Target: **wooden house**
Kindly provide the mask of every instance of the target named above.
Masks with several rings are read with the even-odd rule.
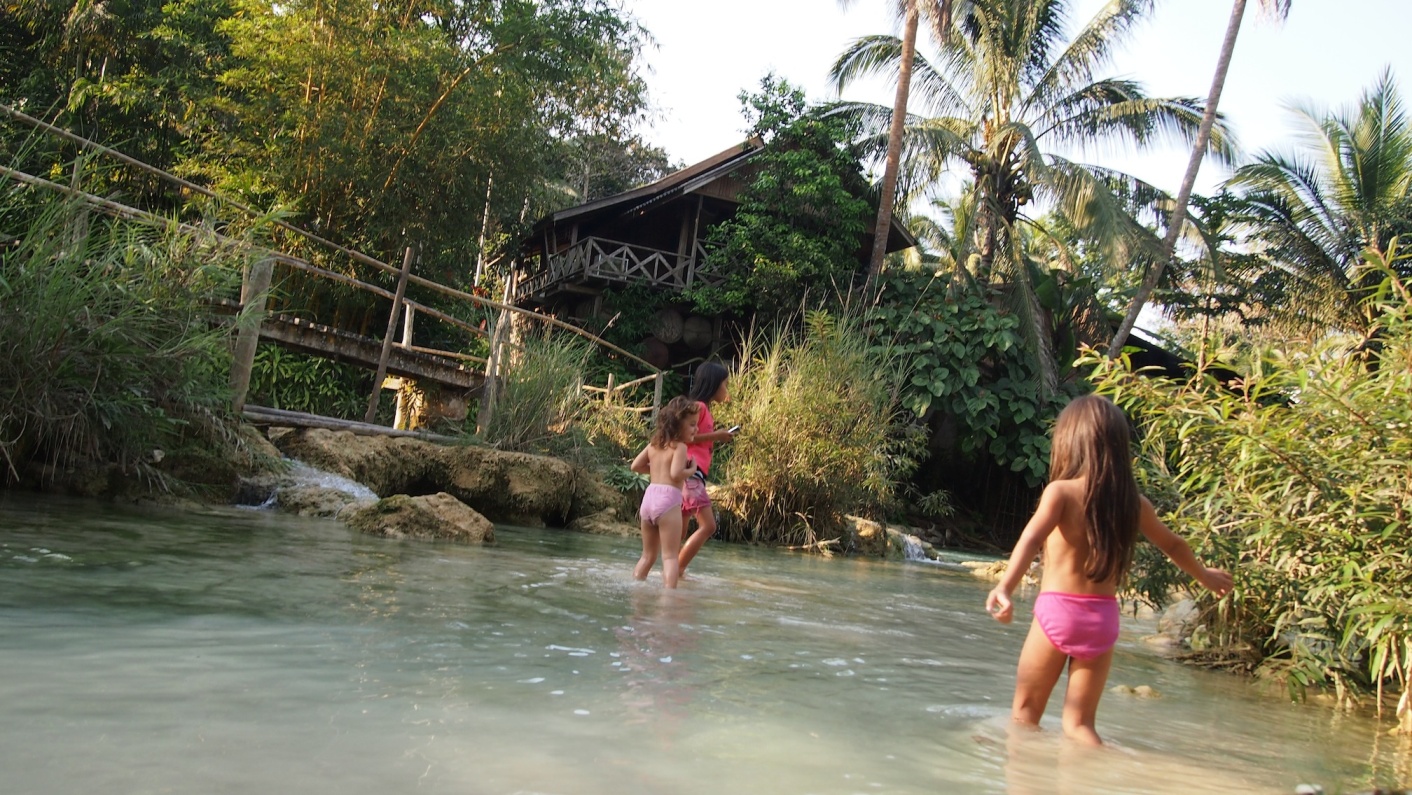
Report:
[[[711,227],[734,216],[741,191],[752,181],[759,167],[751,162],[763,145],[756,137],[647,185],[550,214],[539,220],[523,243],[516,267],[515,303],[575,320],[591,319],[603,311],[600,295],[606,289],[639,284],[676,294],[715,278],[704,266],[704,242]],[[657,332],[645,342],[646,358],[659,366],[678,364],[711,354],[723,344],[723,318],[691,315],[686,301],[658,312]],[[903,250],[917,243],[901,224],[894,221],[888,240],[888,252]],[[866,268],[868,241],[861,241],[859,269]]]

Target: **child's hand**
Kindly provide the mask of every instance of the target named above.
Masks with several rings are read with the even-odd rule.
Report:
[[[998,585],[988,595],[986,599],[986,609],[996,620],[1003,624],[1009,624],[1013,619],[1013,606],[1009,594],[1005,593]]]
[[[1233,587],[1233,576],[1221,569],[1206,567],[1200,580],[1201,584],[1218,596],[1225,596]]]

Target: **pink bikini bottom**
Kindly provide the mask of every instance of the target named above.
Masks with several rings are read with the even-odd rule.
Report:
[[[682,510],[684,515],[692,515],[705,508],[709,508],[712,504],[706,489],[706,484],[703,478],[694,475],[686,478],[683,488]]]
[[[639,512],[642,519],[655,525],[661,517],[669,512],[680,508],[682,501],[682,494],[681,490],[672,485],[660,484],[650,484],[645,491]]]
[[[1040,592],[1034,605],[1034,617],[1047,638],[1062,653],[1077,659],[1090,659],[1098,657],[1109,651],[1115,644],[1119,633],[1119,608],[1116,598],[1112,596],[1050,592]]]

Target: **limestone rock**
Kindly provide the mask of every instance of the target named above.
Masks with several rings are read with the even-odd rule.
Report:
[[[397,495],[382,499],[371,505],[354,509],[346,516],[347,524],[361,532],[397,539],[444,539],[469,542],[488,542],[494,540],[493,526],[490,521],[449,494],[442,492],[433,495],[417,496]]]
[[[640,533],[640,524],[627,521],[619,518],[615,509],[610,508],[600,512],[579,517],[569,523],[567,529],[597,535],[608,535],[629,537]]]
[[[469,446],[457,448],[446,448],[443,453],[444,480],[440,481],[442,489],[497,521],[505,523],[538,526],[549,524],[561,526],[567,521],[577,488],[576,468],[566,462],[548,457]]]
[[[972,575],[980,579],[990,582],[999,582],[1003,577],[1008,569],[1008,561],[1004,560],[988,561],[964,561],[960,564],[971,571]],[[1039,564],[1035,562],[1021,579],[1023,584],[1038,585],[1041,571]]]
[[[277,490],[276,501],[281,510],[303,516],[336,518],[351,506],[367,505],[367,501],[361,501],[346,491],[334,488],[311,485],[293,485]]]

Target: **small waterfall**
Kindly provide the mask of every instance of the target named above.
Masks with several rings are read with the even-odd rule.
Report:
[[[921,542],[916,536],[899,532],[895,537],[901,542],[904,560],[931,562],[931,558],[927,554],[925,549]]]
[[[363,484],[339,475],[321,470],[294,459],[287,459],[291,465],[287,476],[292,486],[310,486],[333,490],[347,494],[356,501],[362,502],[369,501],[374,502],[379,499],[377,494]]]

